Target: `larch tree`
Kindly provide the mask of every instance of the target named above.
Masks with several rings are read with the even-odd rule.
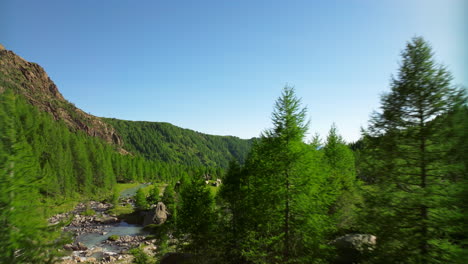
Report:
[[[356,223],[356,205],[361,203],[361,197],[358,192],[359,182],[356,177],[356,173],[354,156],[352,151],[345,143],[341,136],[337,132],[335,125],[333,125],[330,130],[325,144],[323,148],[323,166],[325,167],[327,176],[327,187],[331,196],[332,203],[329,211],[334,220],[339,232],[351,231]]]
[[[368,128],[364,133],[365,139],[365,155],[368,162],[368,172],[372,176],[377,188],[369,189],[368,198],[369,213],[367,220],[370,225],[370,230],[376,233],[382,263],[456,263],[455,258],[459,245],[450,235],[453,231],[450,225],[451,218],[458,217],[459,209],[452,200],[455,182],[449,177],[452,170],[451,164],[447,163],[447,158],[457,141],[447,133],[446,127],[442,121],[456,106],[462,103],[461,91],[451,86],[452,76],[446,69],[435,62],[430,45],[421,37],[415,37],[408,43],[402,53],[402,60],[398,74],[391,82],[391,91],[381,97],[381,111],[373,115]]]
[[[245,220],[243,230],[247,230],[243,243],[244,247],[243,253],[247,260],[257,263],[312,263],[319,260],[319,254],[324,251],[319,249],[323,235],[330,228],[327,213],[327,195],[321,195],[325,181],[323,175],[318,172],[314,158],[317,150],[303,142],[309,125],[306,119],[306,108],[303,108],[292,87],[285,87],[281,95],[276,102],[274,111],[272,115],[273,128],[266,130],[255,144],[247,160],[243,171],[247,176],[243,183],[246,189],[247,194],[242,204],[249,220]]]
[[[19,112],[17,99],[9,90],[0,94],[0,249],[1,263],[52,263],[56,260],[57,250],[62,240],[57,239],[58,235],[53,226],[48,227],[41,210],[39,188],[41,177],[38,173],[40,169],[39,163],[34,157],[31,146],[27,143],[25,135],[29,132],[22,130],[18,117]]]

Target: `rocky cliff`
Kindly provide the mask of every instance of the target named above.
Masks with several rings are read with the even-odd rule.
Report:
[[[0,43],[0,93],[9,88],[22,95],[32,104],[49,113],[57,120],[62,120],[73,130],[81,130],[92,136],[101,138],[110,143],[121,145],[123,144],[121,138],[116,132],[112,126],[101,120],[101,118],[88,114],[79,109],[65,99],[59,91],[57,87],[42,67],[35,63],[28,62],[13,52],[5,49]]]

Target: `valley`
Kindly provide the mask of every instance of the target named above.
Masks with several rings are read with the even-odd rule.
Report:
[[[326,137],[308,137],[311,124],[308,111],[293,86],[285,85],[275,102],[271,116],[271,127],[263,130],[258,138],[242,139],[232,136],[209,135],[161,122],[132,121],[99,117],[87,113],[66,100],[41,66],[26,60],[0,45],[0,223],[0,264],[61,263],[213,264],[217,263],[246,264],[288,263],[341,264],[364,263],[465,263],[467,243],[466,226],[467,221],[468,159],[468,98],[464,89],[451,84],[451,73],[435,61],[431,47],[423,37],[413,37],[401,53],[401,67],[391,83],[389,92],[382,95],[380,112],[373,113],[359,140],[346,143],[335,124],[331,126]]]

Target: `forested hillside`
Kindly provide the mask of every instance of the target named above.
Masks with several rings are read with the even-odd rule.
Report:
[[[11,89],[26,98],[28,102],[40,109],[52,115],[55,120],[60,120],[66,123],[71,130],[80,130],[91,136],[102,138],[106,141],[118,145],[122,143],[120,137],[115,133],[113,128],[107,124],[103,122],[97,117],[86,113],[72,104],[64,98],[53,81],[49,77],[44,69],[38,64],[29,62],[17,55],[12,51],[7,50],[0,46],[0,89]]]
[[[264,131],[258,139],[249,141],[232,137],[210,136],[164,123],[138,122],[90,117],[101,122],[97,127],[108,128],[94,137],[89,132],[69,124],[77,119],[61,119],[68,114],[52,114],[44,108],[48,101],[23,92],[28,87],[27,76],[32,76],[29,70],[1,69],[0,96],[0,240],[0,263],[52,263],[57,260],[56,255],[66,249],[87,258],[94,253],[95,247],[86,252],[71,245],[64,247],[65,240],[60,235],[60,225],[47,225],[46,220],[54,209],[66,199],[82,201],[92,199],[107,203],[102,211],[87,210],[71,217],[94,227],[109,223],[95,220],[111,213],[114,226],[128,217],[144,223],[146,235],[129,249],[112,255],[129,256],[133,263],[203,263],[262,264],[279,263],[354,264],[401,263],[420,264],[467,263],[468,231],[468,135],[468,100],[465,90],[453,85],[451,74],[434,60],[431,46],[421,37],[415,37],[407,43],[402,55],[400,70],[390,83],[390,91],[382,96],[380,111],[374,113],[359,142],[345,143],[334,124],[325,139],[317,137],[307,140],[306,135],[310,128],[308,111],[293,87],[286,86],[276,101],[272,115],[272,126]],[[117,182],[132,182],[139,186],[133,198],[119,199],[119,193],[115,193]],[[86,229],[85,233],[104,237],[105,232]],[[106,238],[106,243],[116,242],[121,237],[113,235]],[[113,143],[100,135],[116,135]],[[58,113],[67,109],[50,107]],[[1,67],[16,67],[4,62]],[[111,263],[122,263],[113,257]],[[117,213],[123,208],[126,213]]]
[[[107,122],[112,125],[123,139],[125,149],[134,153],[137,153],[151,160],[157,160],[191,166],[227,167],[229,161],[234,160],[243,163],[251,146],[252,140],[245,140],[230,136],[214,136],[201,133],[187,129],[183,129],[168,123],[133,121],[129,121],[114,119],[103,119]]]
[[[1,48],[0,53],[0,87],[4,89],[9,88],[28,100],[27,101],[41,110],[48,113],[56,120],[65,123],[71,131],[81,131],[92,137],[98,137],[111,144],[121,153],[125,153],[129,151],[133,154],[150,160],[188,166],[222,167],[226,168],[230,160],[236,160],[242,163],[251,145],[251,141],[228,136],[216,136],[199,133],[188,129],[183,129],[168,123],[146,122],[138,122],[101,118],[86,113],[66,100],[42,67],[35,63],[28,62],[11,51]]]

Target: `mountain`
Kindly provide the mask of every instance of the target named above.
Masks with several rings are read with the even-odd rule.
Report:
[[[28,62],[13,52],[3,48],[0,52],[0,89],[7,87],[11,88],[17,93],[25,97],[30,103],[38,108],[51,114],[55,120],[62,120],[73,130],[80,130],[91,136],[102,138],[107,142],[119,145],[122,144],[121,138],[115,132],[113,128],[98,117],[88,114],[76,107],[65,99],[59,91],[57,87],[42,67],[35,63]]]
[[[166,162],[184,164],[190,166],[227,167],[230,160],[234,159],[242,163],[251,147],[252,140],[246,140],[231,136],[216,136],[200,133],[192,130],[180,128],[169,123],[134,121],[129,121],[114,119],[103,119],[107,122],[112,125],[123,139],[124,144],[124,148],[134,153],[138,153],[150,160],[161,160]]]
[[[187,129],[183,129],[168,123],[148,122],[138,122],[104,118],[98,117],[88,114],[75,106],[64,98],[54,83],[40,65],[27,61],[14,53],[0,45],[0,93],[7,89],[11,89],[17,94],[25,98],[31,104],[39,109],[52,115],[54,119],[64,121],[71,131],[82,131],[90,136],[99,138],[114,146],[122,153],[129,152],[134,155],[140,155],[148,159],[190,166],[227,167],[230,160],[234,159],[242,162],[245,158],[253,140],[246,140],[228,136],[217,136],[204,134]]]

